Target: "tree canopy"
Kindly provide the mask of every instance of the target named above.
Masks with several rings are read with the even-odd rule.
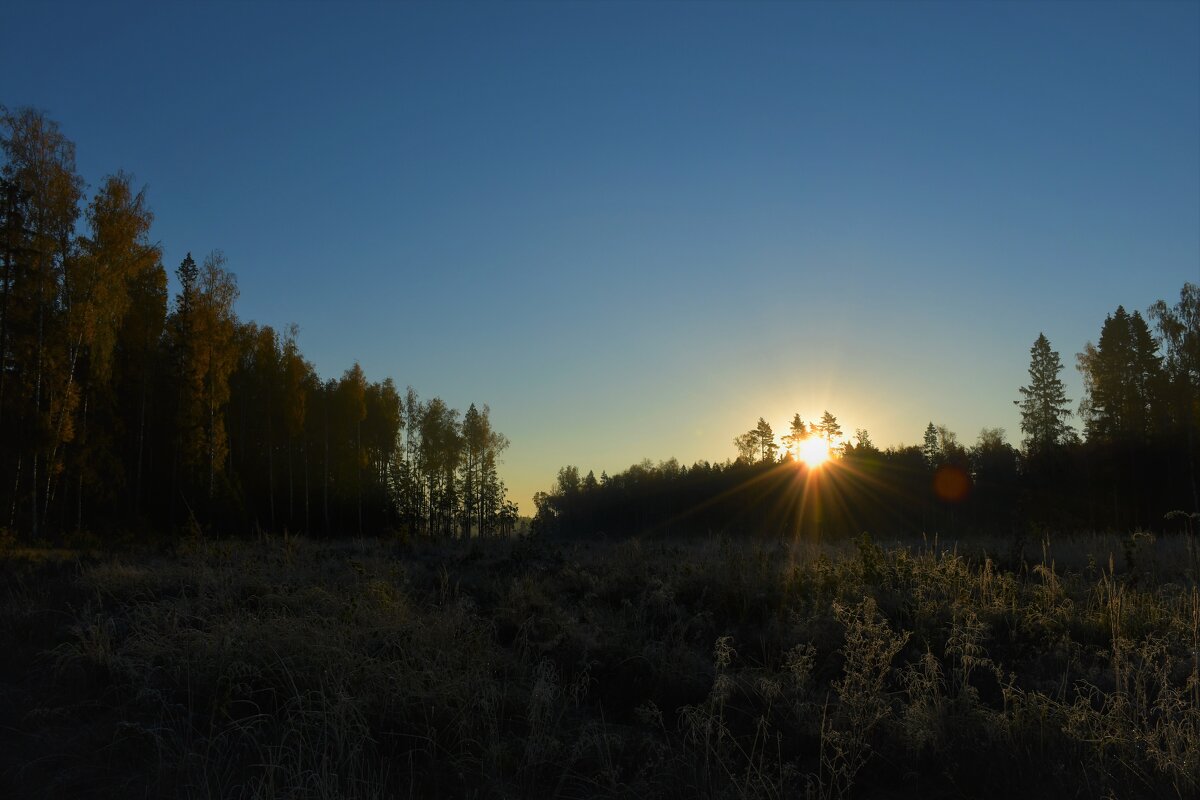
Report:
[[[402,396],[391,378],[371,382],[356,362],[337,379],[321,379],[299,349],[295,325],[283,333],[237,317],[238,281],[223,255],[215,249],[198,261],[189,253],[174,271],[180,288],[169,302],[161,249],[152,236],[153,213],[132,175],[119,171],[105,178],[89,201],[75,166],[74,145],[38,110],[0,110],[0,444],[0,525],[37,537],[185,529],[305,531],[324,535],[392,529],[425,534],[479,535],[511,530],[517,518],[497,469],[508,440],[494,429],[487,405],[459,413],[437,398],[422,402],[411,388]]]

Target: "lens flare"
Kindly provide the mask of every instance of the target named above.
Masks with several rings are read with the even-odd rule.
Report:
[[[803,463],[810,469],[818,468],[829,460],[831,453],[828,443],[818,438],[810,438],[800,443],[797,449],[797,459]]]
[[[934,476],[933,487],[937,496],[945,502],[960,502],[966,499],[970,492],[971,486],[971,480],[968,474],[961,468],[953,465],[944,465],[939,467]]]

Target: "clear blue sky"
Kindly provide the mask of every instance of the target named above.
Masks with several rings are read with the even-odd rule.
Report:
[[[503,472],[524,514],[564,463],[613,472],[641,459],[721,460],[734,454],[731,439],[764,415],[780,431],[795,410],[810,419],[828,407],[848,431],[865,426],[879,445],[918,442],[927,421],[944,422],[969,443],[983,426],[1003,426],[1019,441],[1016,399],[1039,330],[1062,352],[1071,400],[1081,395],[1073,358],[1118,303],[1139,310],[1200,278],[1200,3],[555,3],[538,4],[152,3],[9,3],[0,8],[0,104],[41,107],[77,142],[79,167],[93,188],[109,171],[128,169],[146,186],[169,271],[189,252],[223,249],[242,286],[239,315],[268,325],[299,324],[301,347],[324,377],[337,376],[357,358],[373,381],[389,376],[458,407],[485,401],[511,441]]]

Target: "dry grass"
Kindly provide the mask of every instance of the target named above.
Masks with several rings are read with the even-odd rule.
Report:
[[[1028,542],[1023,561],[1010,545],[846,542],[822,547],[763,545],[721,539],[560,545],[526,540],[455,543],[187,542],[171,554],[132,556],[9,554],[0,565],[0,795],[8,797],[765,797],[920,796],[1189,797],[1200,793],[1200,601],[1186,541],[1099,536],[1086,539]]]

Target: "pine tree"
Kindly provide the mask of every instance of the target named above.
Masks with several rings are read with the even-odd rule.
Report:
[[[773,462],[778,448],[774,440],[773,428],[770,425],[764,418],[760,417],[756,426],[753,432],[757,438],[759,456],[760,460],[766,462]]]
[[[834,439],[842,435],[842,430],[838,422],[836,417],[826,410],[823,414],[820,422],[815,427],[816,432],[832,447]]]
[[[1014,402],[1020,406],[1022,420],[1021,428],[1025,436],[1023,444],[1027,452],[1042,452],[1063,443],[1070,433],[1070,427],[1065,420],[1070,416],[1069,401],[1065,395],[1065,386],[1058,376],[1063,368],[1058,351],[1052,351],[1049,341],[1041,332],[1031,348],[1031,361],[1029,369],[1030,384],[1018,388],[1024,400]]]
[[[786,451],[791,454],[793,458],[797,457],[799,446],[804,440],[808,438],[808,428],[806,424],[802,419],[799,413],[795,413],[790,424],[789,433],[783,436],[782,440]]]

